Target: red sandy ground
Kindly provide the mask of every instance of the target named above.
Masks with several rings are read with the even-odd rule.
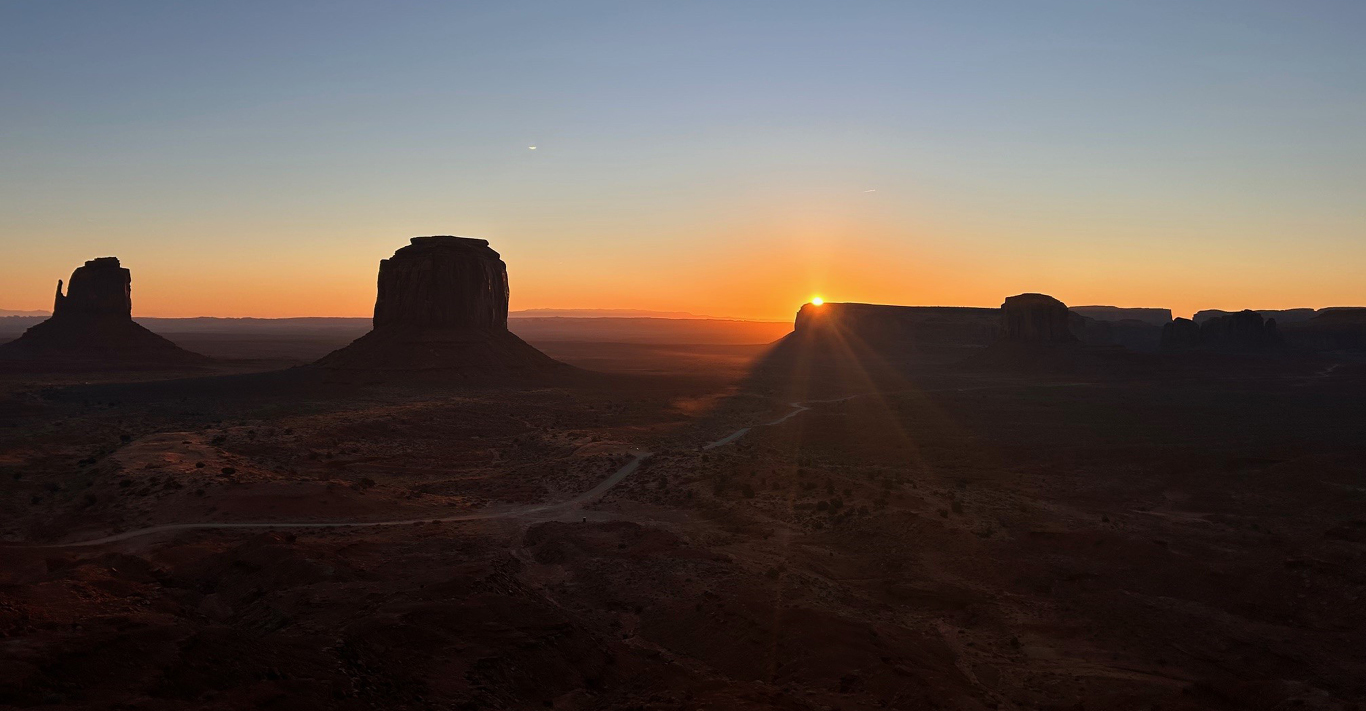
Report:
[[[731,359],[707,373],[692,353],[673,376],[634,376],[589,390],[372,391],[282,404],[195,399],[11,397],[0,420],[1,532],[7,541],[71,541],[162,523],[197,521],[395,519],[527,506],[567,499],[589,489],[641,447],[658,453],[647,465],[588,508],[481,521],[368,529],[184,532],[92,548],[0,548],[0,706],[64,708],[371,708],[1196,709],[1359,708],[1365,695],[1366,520],[1361,371],[1343,367],[1330,378],[1278,377],[1191,382],[1092,381],[940,373],[845,402],[821,404],[779,426],[756,428],[733,445],[701,452],[698,445],[787,411],[787,390],[740,388]]]

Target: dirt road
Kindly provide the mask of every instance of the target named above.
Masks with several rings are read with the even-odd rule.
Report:
[[[66,548],[95,546],[115,543],[145,536],[191,530],[228,529],[282,529],[383,527],[524,517],[575,508],[595,500],[639,469],[653,453],[640,451],[635,453],[631,460],[591,489],[576,497],[561,502],[487,510],[444,517],[380,521],[295,522],[285,521],[261,522],[201,522],[161,525],[138,529],[86,541],[39,545],[19,544],[8,547]],[[844,401],[856,396],[837,399],[790,403],[793,409],[781,417],[771,421],[743,428],[703,446],[707,450],[730,444],[747,434],[752,428],[778,425],[807,410],[814,404]]]

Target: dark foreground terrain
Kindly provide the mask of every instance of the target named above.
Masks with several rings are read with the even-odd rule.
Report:
[[[1359,365],[1232,367],[1217,363],[1117,377],[929,365],[900,374],[821,379],[820,367],[750,376],[755,350],[575,345],[556,355],[621,373],[587,383],[535,388],[289,388],[204,385],[83,385],[79,378],[9,377],[0,410],[0,707],[184,709],[288,708],[989,709],[1356,709],[1366,700],[1366,437],[1366,377]],[[174,530],[95,546],[52,547],[165,524],[357,522],[420,521],[377,527]],[[709,449],[705,444],[793,412],[792,401],[814,400],[805,411]],[[646,450],[654,454],[613,487],[582,497]]]

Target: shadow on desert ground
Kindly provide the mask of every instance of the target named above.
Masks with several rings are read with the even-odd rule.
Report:
[[[790,341],[770,347],[648,344],[536,344],[553,357],[609,374],[534,386],[341,384],[277,373],[84,386],[65,376],[12,376],[0,416],[0,472],[5,482],[0,578],[0,699],[15,706],[221,708],[262,705],[327,708],[1057,708],[1351,708],[1362,699],[1363,496],[1360,477],[1363,379],[1360,367],[1294,363],[1163,361],[1005,368],[988,353],[889,360],[854,342],[814,348]],[[432,519],[478,510],[529,512],[484,520],[368,529],[213,530],[149,536],[94,548],[30,548],[19,543],[75,541],[148,526],[188,522]],[[655,456],[597,500],[575,508],[530,512],[589,490],[644,449]],[[797,402],[842,398],[771,425]],[[712,450],[701,446],[747,426],[745,435]]]

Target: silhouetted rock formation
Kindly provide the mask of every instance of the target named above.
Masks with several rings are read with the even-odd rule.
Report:
[[[792,388],[793,397],[817,398],[869,387],[873,383],[898,381],[906,371],[923,364],[960,362],[973,353],[980,352],[997,338],[999,315],[996,309],[957,307],[918,307],[855,303],[826,303],[820,305],[804,304],[796,315],[793,331],[775,343],[753,367],[751,383],[764,383],[764,387]]]
[[[374,330],[405,327],[507,330],[509,288],[505,264],[486,241],[448,236],[412,237],[411,244],[396,251],[391,259],[381,260],[373,325]]]
[[[84,266],[77,268],[71,276],[67,296],[62,294],[62,281],[58,281],[52,318],[105,318],[125,320],[131,320],[131,272],[122,267],[117,257],[103,257],[85,262]]]
[[[371,379],[428,375],[474,380],[522,374],[567,372],[571,369],[533,348],[507,330],[509,288],[505,264],[486,241],[449,236],[412,237],[411,244],[396,251],[392,258],[381,261],[372,331],[349,345],[319,360],[316,365],[334,372],[352,372]]]
[[[1313,318],[1303,322],[1285,324],[1280,330],[1289,346],[1305,351],[1337,351],[1366,352],[1366,308],[1354,307],[1331,307],[1318,310]],[[1278,327],[1283,325],[1278,319]]]
[[[799,310],[794,323],[794,333],[800,336],[838,336],[844,339],[855,339],[867,344],[892,348],[911,349],[940,346],[984,346],[994,339],[998,321],[996,310],[970,307],[919,307],[853,303],[826,303],[819,306],[807,303]]]
[[[1034,293],[1027,293],[1006,298],[1001,307],[1001,332],[1004,340],[1017,343],[1072,343],[1078,340],[1070,331],[1068,309],[1064,303],[1050,296]]]
[[[1261,348],[1280,345],[1281,339],[1275,318],[1265,319],[1261,314],[1251,311],[1243,311],[1238,313],[1209,319],[1201,324],[1202,339],[1208,344],[1218,347],[1229,347],[1237,349]]]
[[[1181,317],[1164,327],[1161,347],[1165,350],[1200,349],[1227,351],[1247,351],[1273,348],[1284,344],[1274,319],[1265,319],[1256,311],[1247,310],[1237,313],[1208,318],[1201,324]]]
[[[1295,309],[1273,309],[1251,310],[1264,318],[1274,319],[1281,325],[1310,321],[1319,312],[1312,308],[1297,308]],[[1196,323],[1202,324],[1211,319],[1221,317],[1230,316],[1248,312],[1232,312],[1214,309],[1200,311],[1194,314],[1193,319]]]
[[[1173,317],[1170,309],[1162,308],[1136,308],[1094,305],[1069,307],[1071,311],[1089,319],[1105,322],[1140,321],[1160,328],[1171,321]]]
[[[1177,318],[1162,328],[1161,345],[1162,350],[1177,350],[1195,348],[1199,347],[1202,342],[1199,324],[1188,318]]]
[[[1083,343],[1090,346],[1118,346],[1137,352],[1155,352],[1159,347],[1163,327],[1150,322],[1136,319],[1106,320],[1086,317],[1073,308],[1070,313],[1069,328],[1073,335]]]
[[[31,365],[62,367],[159,367],[192,365],[208,361],[205,357],[185,350],[134,322],[131,317],[131,273],[114,257],[104,257],[88,261],[72,273],[65,296],[59,279],[52,317],[30,328],[18,339],[0,347],[0,360],[24,362]]]

